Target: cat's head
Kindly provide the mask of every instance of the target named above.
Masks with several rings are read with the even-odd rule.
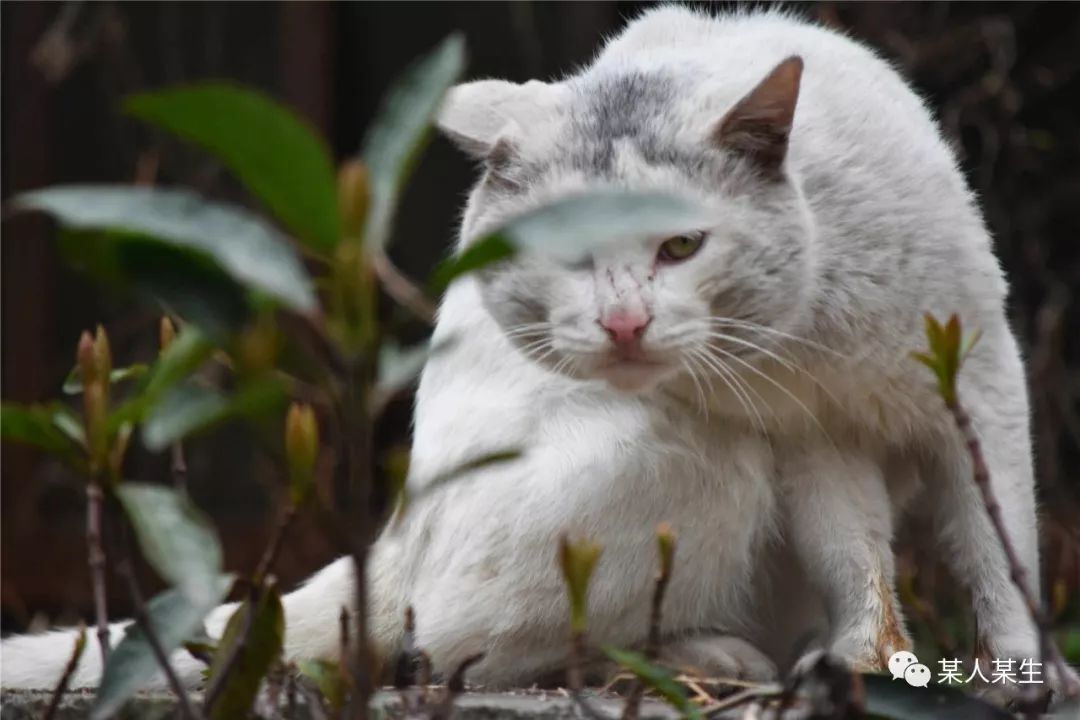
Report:
[[[559,83],[480,81],[455,87],[444,104],[439,127],[460,147],[483,163],[483,176],[471,194],[462,226],[462,245],[515,216],[556,199],[589,190],[616,188],[679,194],[707,208],[710,220],[674,237],[624,237],[571,266],[537,255],[521,255],[480,274],[485,304],[507,334],[528,355],[558,372],[581,378],[600,378],[627,390],[642,390],[684,372],[713,372],[722,363],[753,362],[758,347],[769,348],[804,317],[812,271],[812,230],[805,202],[785,163],[803,65],[795,56],[772,68],[756,85],[728,98],[703,97],[692,72],[641,71],[586,73]]]

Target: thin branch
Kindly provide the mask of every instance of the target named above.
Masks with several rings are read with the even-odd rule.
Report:
[[[86,628],[85,624],[80,623],[77,636],[71,656],[59,681],[54,690],[42,720],[52,720],[58,709],[61,698],[66,691],[72,677],[81,659],[86,646]]]
[[[171,474],[174,486],[177,490],[186,491],[187,483],[187,474],[188,470],[183,446],[182,442],[178,441],[171,446]]]
[[[254,625],[254,619],[260,597],[261,585],[253,584],[250,589],[248,599],[248,610],[244,618],[245,624],[239,639],[228,651],[219,673],[215,675],[205,692],[203,706],[206,713],[211,716],[213,707],[223,691],[230,675],[245,648]]]
[[[284,538],[298,512],[295,504],[290,502],[283,513],[279,518],[275,531],[257,566],[254,576],[254,585],[261,587],[272,569],[282,546]]]
[[[433,708],[429,716],[430,720],[448,720],[452,715],[454,699],[465,690],[464,677],[467,670],[481,660],[485,656],[481,653],[470,656],[463,660],[454,671],[448,680],[446,689],[442,699],[438,706]]]
[[[972,461],[973,479],[980,492],[983,503],[1009,565],[1011,580],[1021,595],[1029,613],[1039,632],[1040,651],[1043,661],[1051,664],[1059,675],[1063,694],[1067,697],[1080,696],[1080,687],[1053,639],[1049,614],[1032,589],[1027,572],[1009,536],[1002,517],[1000,506],[992,489],[989,470],[978,436],[974,429],[970,416],[957,397],[946,398],[946,404],[965,443]]]
[[[383,287],[391,298],[414,314],[419,319],[430,325],[434,323],[436,312],[436,307],[420,287],[400,271],[383,251],[377,250],[371,253],[372,266]]]
[[[102,488],[98,479],[92,479],[87,486],[87,534],[88,560],[94,599],[98,639],[102,658],[102,668],[106,667],[111,649],[106,597],[105,558],[102,536],[104,505]]]
[[[125,536],[124,554],[119,564],[118,571],[125,577],[134,610],[134,621],[145,637],[170,688],[177,698],[177,703],[181,716],[189,720],[199,720],[203,717],[191,703],[184,687],[175,672],[146,612],[144,600],[135,575],[132,562],[128,553]]]
[[[659,654],[661,639],[662,605],[666,590],[670,582],[674,549],[674,538],[669,527],[665,524],[659,528],[657,533],[660,549],[660,564],[651,600],[648,632],[644,655],[649,662],[655,661]],[[640,713],[640,704],[645,691],[645,682],[638,676],[631,687],[622,716],[623,720],[637,720]]]

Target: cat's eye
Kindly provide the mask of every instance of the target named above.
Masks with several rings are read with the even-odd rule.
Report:
[[[687,259],[696,253],[702,246],[705,238],[704,233],[694,233],[676,236],[665,241],[660,247],[658,254],[658,260],[665,262],[679,262]]]

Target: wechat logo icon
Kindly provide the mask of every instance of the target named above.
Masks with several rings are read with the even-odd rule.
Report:
[[[928,666],[920,663],[915,655],[908,651],[898,651],[891,656],[888,662],[888,667],[894,680],[903,679],[910,685],[914,687],[925,687],[929,684],[931,677],[931,672]]]

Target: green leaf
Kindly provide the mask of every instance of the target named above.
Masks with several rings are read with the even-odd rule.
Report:
[[[368,131],[363,143],[362,157],[368,171],[371,196],[365,228],[365,242],[374,247],[385,248],[390,238],[393,216],[398,204],[400,193],[430,136],[432,125],[445,93],[462,74],[465,64],[465,46],[463,37],[456,32],[443,41],[435,50],[412,65],[398,78],[386,97],[374,122]]]
[[[338,663],[325,660],[303,660],[298,663],[298,669],[301,675],[314,683],[320,694],[327,702],[331,711],[335,716],[339,714],[344,705],[347,687],[347,683]]]
[[[870,714],[897,720],[952,720],[959,717],[968,720],[1009,720],[1013,716],[978,698],[964,693],[960,689],[934,683],[926,687],[914,687],[902,681],[896,681],[887,675],[866,674],[862,676],[865,690],[865,709]]]
[[[195,605],[200,606],[210,598],[218,599],[218,585],[222,564],[222,551],[215,530],[210,522],[185,494],[167,486],[125,482],[117,485],[115,492],[134,528],[143,554],[161,577],[179,590]]]
[[[149,368],[146,364],[137,363],[128,367],[115,369],[110,374],[110,384],[117,384],[129,379],[141,377],[146,374]],[[65,394],[73,395],[81,393],[83,389],[81,374],[78,366],[74,366],[63,383],[62,390]]]
[[[175,385],[187,377],[201,366],[213,354],[214,346],[200,329],[191,325],[186,325],[170,345],[161,354],[150,370],[142,386],[134,397],[119,407],[110,418],[110,429],[114,430],[126,422],[143,422],[147,415]]]
[[[217,647],[209,670],[208,683],[212,684],[222,672],[230,656],[238,652],[220,695],[214,704],[211,718],[225,720],[247,717],[263,679],[282,650],[285,630],[285,619],[279,593],[274,586],[262,590],[252,616],[252,603],[250,598],[242,602],[227,622],[222,638]],[[250,629],[244,643],[244,636],[250,622]]]
[[[61,412],[58,405],[36,405],[26,406],[3,402],[0,406],[0,436],[4,440],[36,447],[46,452],[63,457],[72,457],[79,448],[70,435],[70,428],[66,427],[66,419],[61,416],[62,425],[57,426],[56,419]]]
[[[113,717],[126,700],[149,681],[159,670],[152,650],[144,634],[135,623],[130,623],[124,637],[112,651],[100,683],[91,716],[95,720]],[[170,589],[151,599],[145,607],[149,621],[167,656],[197,633],[206,615],[223,600],[234,580],[228,574],[215,577],[208,593],[200,602],[193,602],[189,596],[177,589]]]
[[[341,234],[335,175],[330,154],[325,142],[295,113],[258,91],[227,84],[211,82],[132,96],[124,103],[127,112],[207,149],[235,174],[297,238],[317,251],[331,250],[339,241]]]
[[[13,205],[28,210],[37,210],[54,215],[62,224],[76,228],[114,231],[142,236],[148,240],[202,252],[211,258],[235,280],[272,298],[297,311],[311,312],[317,309],[317,303],[310,279],[287,239],[271,225],[242,208],[208,201],[189,191],[139,187],[103,186],[63,186],[30,192],[14,198]]]
[[[446,259],[439,264],[434,273],[430,284],[434,294],[441,294],[457,277],[482,269],[499,261],[513,257],[516,253],[516,248],[503,234],[495,233],[484,237],[464,249],[461,253]]]
[[[690,701],[683,686],[675,680],[676,673],[670,669],[651,663],[641,653],[604,646],[603,650],[610,658],[624,667],[640,679],[649,687],[660,695],[687,718],[699,720],[703,717],[700,708]]]
[[[443,263],[434,275],[433,286],[438,290],[460,275],[476,270],[520,252],[529,252],[548,257],[558,262],[574,264],[582,261],[598,248],[617,242],[622,238],[678,235],[714,224],[706,207],[672,195],[648,192],[603,190],[569,196],[523,214],[476,240],[455,257]]]
[[[245,382],[232,396],[226,396],[216,390],[189,383],[176,387],[149,411],[142,430],[143,443],[150,451],[161,451],[177,441],[196,433],[205,431],[228,420],[243,416],[255,416],[279,407],[286,399],[285,389],[277,379],[253,379]]]

